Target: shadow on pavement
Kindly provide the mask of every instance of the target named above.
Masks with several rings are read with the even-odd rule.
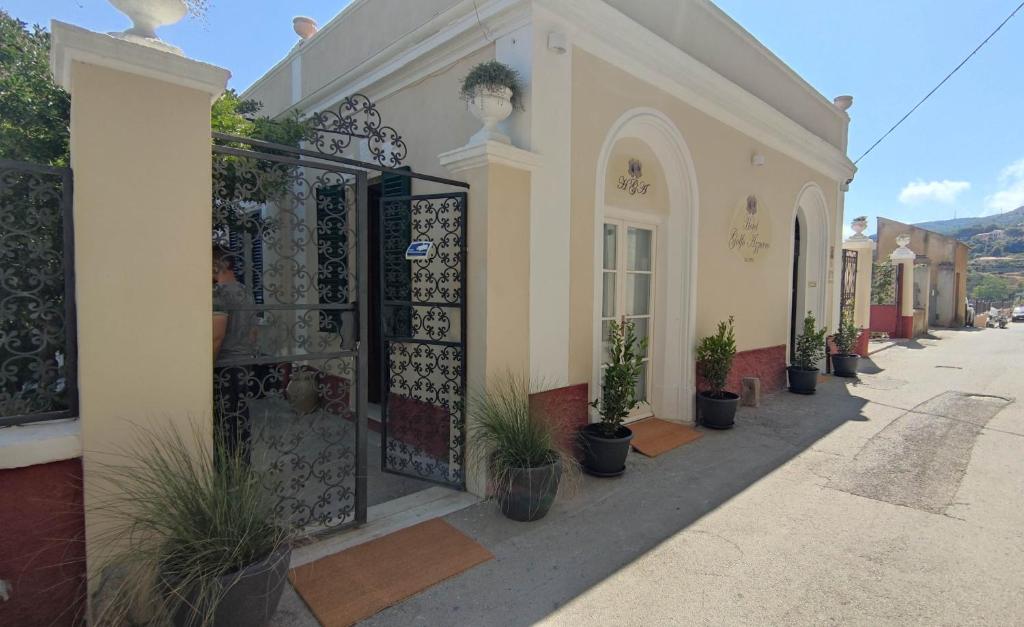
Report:
[[[367,625],[423,624],[532,624],[548,615],[739,494],[848,421],[868,419],[860,413],[866,400],[849,395],[848,388],[855,380],[823,377],[816,395],[808,397],[781,392],[766,398],[760,408],[741,408],[735,429],[719,432],[703,429],[704,438],[651,460],[631,451],[625,475],[614,480],[585,477],[575,498],[560,497],[546,519],[533,523],[517,523],[503,518],[493,503],[481,503],[446,518],[493,552],[497,559],[441,584],[366,621]],[[679,581],[680,591],[693,582]]]

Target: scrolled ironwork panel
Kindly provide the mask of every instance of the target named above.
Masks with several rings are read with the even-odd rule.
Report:
[[[465,328],[466,194],[438,194],[381,199],[381,292],[384,296],[381,325],[386,361],[386,390],[383,411],[382,465],[388,471],[459,487],[465,486],[464,460],[466,375]],[[405,260],[405,251],[411,242],[431,242],[433,252],[427,259]]]
[[[851,317],[855,314],[856,286],[859,258],[857,251],[851,250],[843,250],[843,257],[841,283],[841,301],[840,310],[842,315]]]
[[[228,315],[227,326],[214,369],[216,421],[230,446],[242,447],[254,465],[266,471],[266,489],[276,497],[279,515],[302,532],[313,533],[357,523],[359,516],[357,495],[365,484],[356,461],[359,448],[357,393],[360,377],[356,363],[359,354],[358,295],[357,180],[361,173],[331,164],[284,155],[215,147],[213,210],[215,257],[214,310]]]
[[[71,170],[0,159],[0,425],[19,424],[47,419],[70,417],[77,413],[76,358],[74,330],[75,324],[73,281],[73,234],[71,222]]]

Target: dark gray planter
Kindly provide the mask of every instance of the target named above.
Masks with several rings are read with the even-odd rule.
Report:
[[[723,391],[720,396],[713,396],[711,392],[699,392],[697,396],[697,404],[698,418],[701,425],[713,429],[728,429],[734,427],[734,420],[739,401],[739,395]]]
[[[601,477],[611,477],[620,476],[625,470],[625,463],[633,436],[633,432],[628,427],[620,426],[615,437],[608,438],[600,427],[600,423],[594,423],[584,426],[580,431],[580,439],[583,452],[583,468],[589,474]]]
[[[541,467],[516,469],[512,471],[507,491],[500,491],[496,496],[503,514],[510,519],[523,522],[529,522],[541,519],[547,514],[556,496],[562,472],[561,461],[556,461]]]
[[[794,393],[807,395],[815,393],[819,373],[818,369],[806,369],[796,366],[791,366],[787,368],[789,380],[789,390]]]
[[[851,378],[857,376],[858,373],[859,355],[855,354],[834,354],[831,356],[833,368],[834,376]]]
[[[221,577],[220,581],[225,591],[213,612],[213,627],[266,627],[277,610],[289,567],[292,548],[286,544],[262,560],[234,573]],[[207,610],[194,608],[195,600],[194,595],[188,603],[180,603],[172,619],[173,626],[180,627],[204,624],[202,620]]]

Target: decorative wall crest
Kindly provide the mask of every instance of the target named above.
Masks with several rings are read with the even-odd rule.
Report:
[[[646,195],[650,187],[650,183],[642,180],[642,164],[639,159],[631,158],[628,162],[628,171],[627,175],[620,176],[617,184],[617,188],[626,192],[631,195]]]

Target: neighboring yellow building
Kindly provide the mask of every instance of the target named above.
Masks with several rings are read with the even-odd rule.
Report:
[[[896,237],[904,233],[910,236],[908,248],[918,255],[915,265],[922,270],[921,277],[915,269],[915,309],[923,310],[928,326],[949,327],[960,327],[964,325],[966,312],[968,260],[969,246],[955,238],[879,216],[877,224],[878,259],[886,259],[897,248]]]
[[[485,0],[472,3],[455,0],[356,0],[316,34],[302,42],[242,95],[261,101],[272,117],[293,109],[307,115],[330,108],[350,93],[366,93],[409,148],[405,163],[421,174],[449,176],[437,156],[462,146],[480,126],[459,99],[460,80],[476,63],[495,58],[517,69],[526,83],[525,110],[514,114],[504,126],[514,145],[537,155],[530,188],[529,249],[520,251],[529,269],[528,298],[507,337],[523,337],[522,352],[533,376],[566,387],[588,385],[594,390],[599,379],[603,328],[611,318],[631,317],[652,341],[643,389],[651,414],[691,422],[696,381],[694,351],[698,337],[711,333],[719,320],[735,315],[739,351],[730,388],[743,376],[759,376],[765,390],[781,389],[794,326],[808,310],[833,331],[837,322],[844,189],[856,170],[846,155],[849,101],[830,102],[711,2],[630,0]],[[414,194],[431,192],[430,184],[414,181]],[[470,290],[469,310],[479,295]]]

